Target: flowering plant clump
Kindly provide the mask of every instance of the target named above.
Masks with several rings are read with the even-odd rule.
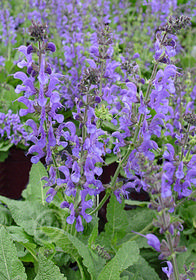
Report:
[[[11,102],[9,112],[0,112],[0,158],[5,159],[9,154],[9,148],[13,145],[24,148],[31,161],[32,166],[28,184],[22,193],[19,201],[0,196],[2,215],[1,238],[9,249],[5,254],[3,242],[0,251],[5,260],[0,266],[1,273],[5,279],[40,279],[44,276],[49,279],[158,279],[182,280],[195,279],[195,188],[196,181],[195,130],[196,123],[195,104],[196,85],[195,68],[191,63],[187,66],[183,59],[190,47],[189,36],[194,32],[195,4],[190,1],[191,10],[178,6],[176,1],[169,1],[165,5],[160,1],[138,1],[133,5],[127,1],[114,2],[106,1],[44,1],[28,0],[25,5],[25,22],[21,18],[21,12],[16,17],[16,22],[14,26],[13,6],[2,3],[2,42],[5,46],[14,44],[12,62],[10,50],[3,58],[0,71],[5,67],[8,78],[0,74],[1,89],[15,87],[14,99],[15,108]],[[23,31],[25,35],[19,45],[17,40]],[[12,265],[10,259],[11,253],[17,266]],[[2,102],[8,105],[4,93]],[[155,25],[150,21],[154,18]],[[187,46],[183,45],[186,39]]]

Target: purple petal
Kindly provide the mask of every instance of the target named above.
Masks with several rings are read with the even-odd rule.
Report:
[[[148,242],[149,245],[153,247],[156,251],[160,251],[160,242],[158,238],[153,234],[147,234],[145,237],[147,238]]]

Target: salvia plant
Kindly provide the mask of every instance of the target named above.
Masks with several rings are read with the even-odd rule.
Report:
[[[0,279],[99,279],[159,279],[182,280],[196,279],[195,272],[195,212],[196,159],[195,150],[196,143],[195,134],[196,121],[195,106],[196,93],[195,76],[195,67],[186,67],[184,61],[179,59],[184,50],[183,39],[188,41],[191,30],[191,16],[195,18],[195,1],[179,6],[176,1],[136,1],[133,6],[129,1],[64,1],[57,0],[45,1],[31,0],[25,2],[25,21],[19,12],[15,20],[11,7],[4,0],[1,5],[1,44],[7,47],[7,54],[1,58],[0,87],[2,91],[2,112],[0,114],[0,160],[5,161],[9,154],[9,150],[13,145],[24,148],[26,155],[30,155],[32,166],[28,185],[22,194],[21,200],[14,200],[1,196],[0,261]],[[130,200],[132,194],[141,196],[142,192],[147,197],[141,201]],[[13,91],[13,102],[6,101],[6,94]],[[22,44],[18,45],[16,39],[23,35]],[[11,45],[14,45],[13,52],[14,61],[11,61]],[[147,25],[153,18],[154,22],[151,27]],[[140,39],[140,33],[146,40]],[[8,113],[3,109],[9,107]]]

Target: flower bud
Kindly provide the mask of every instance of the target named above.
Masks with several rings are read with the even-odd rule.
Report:
[[[45,70],[45,72],[49,74],[49,76],[52,72],[51,68],[48,64]]]
[[[95,102],[98,103],[102,102],[101,101],[101,98],[98,96],[95,97]]]
[[[31,67],[30,65],[27,69],[27,73],[30,75],[32,73],[33,69],[32,65]]]
[[[27,48],[27,54],[30,54],[34,52],[34,49],[32,45],[29,45]]]
[[[54,43],[50,42],[47,44],[46,50],[48,50],[52,52],[55,52],[56,51],[56,47]]]
[[[63,201],[60,206],[62,208],[69,208],[69,203],[67,201]]]

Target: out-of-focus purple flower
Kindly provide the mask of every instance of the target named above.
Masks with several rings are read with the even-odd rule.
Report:
[[[186,177],[186,179],[190,181],[192,184],[196,185],[196,168],[195,168],[188,170]]]
[[[5,58],[2,56],[0,56],[0,64],[1,66],[5,66],[5,62],[4,64]]]
[[[34,49],[32,45],[29,45],[27,48],[27,55],[31,54],[32,52],[33,54]]]
[[[175,153],[174,148],[171,144],[167,143],[169,144],[166,144],[166,146],[168,150],[169,151],[166,150],[163,155],[164,158],[170,161],[170,162],[174,160],[174,155]]]
[[[30,137],[28,132],[27,132],[23,126],[23,125],[20,120],[20,118],[18,114],[12,114],[14,113],[10,110],[9,109],[7,114],[5,114],[0,112],[0,138],[6,140],[4,139],[9,139],[11,143],[15,144],[16,145],[21,141],[23,141],[26,146],[28,146],[27,141],[29,141]]]
[[[177,179],[181,179],[184,178],[183,165],[183,161],[181,161],[175,174]]]
[[[69,203],[67,201],[63,201],[60,206],[62,208],[69,208]]]
[[[25,56],[26,60],[22,59],[24,60],[18,62],[17,65],[19,68],[22,68],[26,66],[27,68],[31,66],[32,62],[32,54],[27,54],[27,48],[29,48],[23,45],[21,45],[18,49],[18,51],[22,52]]]
[[[16,23],[14,19],[10,14],[10,13],[9,9],[3,9],[1,6],[0,15],[1,30],[0,37],[6,47],[9,43],[14,44],[16,43]]]
[[[48,50],[52,52],[55,52],[56,51],[56,47],[54,43],[50,42],[47,44],[46,50]]]
[[[90,53],[94,55],[95,57],[99,57],[99,48],[96,46],[91,46],[90,49]]]
[[[174,186],[174,192],[175,190],[178,194],[178,196],[180,199],[184,197],[188,197],[192,192],[190,180],[189,182],[188,180],[182,183],[181,183],[179,179],[177,179]]]
[[[167,65],[163,71],[162,69],[157,72],[156,77],[154,81],[154,85],[156,90],[159,91],[167,90],[171,93],[175,93],[175,88],[173,79],[170,78],[177,76],[176,75],[177,71],[175,70],[177,69],[176,66],[172,65]]]

